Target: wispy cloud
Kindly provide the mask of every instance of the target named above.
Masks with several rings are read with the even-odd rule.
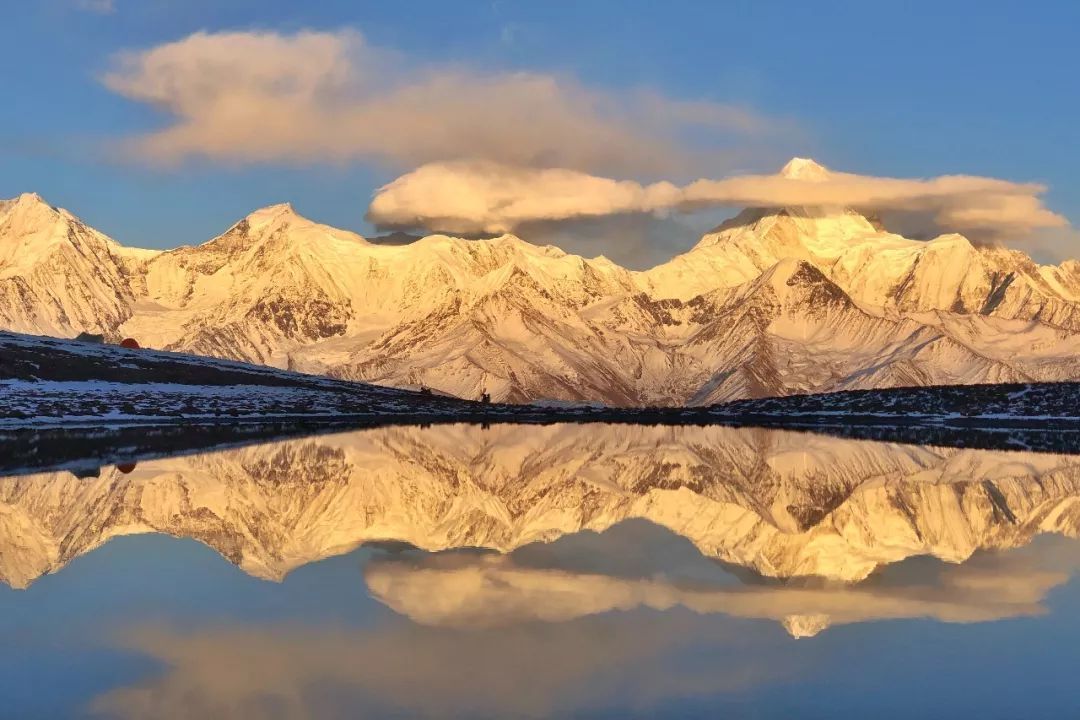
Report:
[[[1080,238],[1080,229],[1071,226],[1047,228],[1034,232],[1025,242],[1025,249],[1031,252],[1034,257],[1057,261],[1070,260],[1074,267],[1080,268]]]
[[[545,717],[571,715],[617,704],[640,710],[667,699],[743,691],[793,671],[794,663],[771,642],[766,646],[747,629],[688,615],[655,615],[644,618],[631,616],[595,617],[542,629],[527,626],[463,632],[390,621],[374,627],[265,623],[242,627],[175,628],[137,625],[116,638],[121,649],[152,659],[160,669],[137,684],[113,689],[94,700],[88,709],[94,714],[130,720],[205,717],[252,718],[279,717]],[[690,667],[672,660],[702,642],[725,651],[705,654]]]
[[[741,106],[707,101],[674,99],[647,90],[613,91],[588,87],[575,79],[538,72],[489,73],[465,66],[424,64],[390,49],[373,47],[355,30],[285,34],[270,32],[197,33],[172,43],[118,55],[102,82],[118,94],[160,108],[170,119],[163,129],[125,140],[126,148],[139,159],[172,164],[193,156],[231,162],[340,162],[371,160],[406,169],[425,163],[470,159],[524,167],[561,167],[590,172],[665,176],[694,166],[700,158],[683,140],[686,133],[708,131],[713,145],[763,142],[789,127]]]

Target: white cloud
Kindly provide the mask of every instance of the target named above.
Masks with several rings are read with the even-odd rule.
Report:
[[[825,178],[815,179],[789,178],[781,176],[745,176],[716,180],[700,180],[685,187],[681,203],[683,209],[712,205],[850,207],[867,211],[929,213],[941,228],[978,233],[1026,234],[1037,228],[1065,226],[1065,219],[1044,207],[1039,197],[1047,188],[1041,184],[1021,183],[976,176],[953,175],[924,179],[903,179],[831,172]]]
[[[484,72],[463,65],[426,65],[390,49],[373,47],[355,30],[329,32],[201,32],[157,47],[119,54],[102,82],[120,95],[161,109],[167,121],[160,129],[120,140],[123,152],[140,160],[167,165],[195,157],[230,163],[324,163],[375,162],[394,168],[416,168],[377,191],[368,215],[377,224],[464,233],[513,231],[526,224],[644,214],[687,213],[714,207],[806,205],[847,207],[928,220],[933,229],[963,232],[974,238],[1020,237],[1041,229],[1069,229],[1065,220],[1042,205],[1043,185],[961,175],[912,180],[831,172],[825,179],[744,174],[677,185],[670,182],[641,183],[638,178],[687,178],[703,171],[711,176],[763,155],[761,148],[799,135],[793,127],[734,104],[674,99],[647,90],[613,91],[587,87],[572,78],[534,72]],[[81,0],[88,5],[111,8],[109,0]]]
[[[679,138],[684,132],[706,130],[717,140],[762,140],[785,127],[742,107],[713,102],[675,100],[647,91],[612,92],[589,88],[570,78],[532,72],[493,73],[462,66],[424,66],[397,52],[371,46],[357,31],[281,33],[267,32],[198,33],[154,48],[119,54],[102,82],[125,97],[160,108],[170,119],[165,128],[124,141],[128,151],[145,160],[168,164],[194,156],[234,162],[343,162],[372,159],[396,167],[410,167],[429,162],[476,159],[529,167],[564,167],[592,172],[669,174],[695,164],[698,158]]]
[[[380,225],[421,227],[456,232],[507,232],[527,222],[563,220],[628,213],[688,212],[718,206],[782,207],[786,206],[851,207],[867,211],[929,214],[939,228],[976,234],[1024,235],[1036,229],[1066,227],[1065,219],[1044,207],[1039,197],[1047,188],[1035,183],[1017,183],[991,178],[959,175],[922,179],[903,179],[830,172],[814,177],[791,177],[783,175],[740,175],[718,180],[701,179],[681,187],[665,182],[649,184],[615,180],[566,169],[542,169],[514,167],[489,163],[462,162],[426,165],[404,175],[378,190],[369,208],[369,218]]]
[[[426,164],[378,190],[369,209],[369,217],[377,223],[393,226],[417,226],[454,232],[507,232],[526,222],[601,216],[632,212],[650,212],[673,207],[680,201],[680,189],[668,182],[644,185],[631,181],[620,181],[565,169],[536,169],[477,162]]]
[[[945,623],[969,623],[1045,614],[1045,595],[1068,581],[1079,567],[1075,550],[1068,540],[1047,539],[1037,548],[1032,546],[1007,553],[983,553],[960,565],[941,564],[923,578],[885,567],[874,580],[859,584],[734,585],[697,579],[691,583],[674,582],[666,573],[638,576],[562,567],[564,560],[555,556],[547,567],[518,562],[519,552],[508,555],[442,554],[385,558],[367,565],[364,577],[373,596],[418,623],[439,626],[493,626],[531,621],[562,622],[589,615],[643,607],[664,611],[680,605],[701,614],[717,613],[739,618],[775,620],[801,634],[822,630],[825,626],[907,618],[932,618]],[[603,567],[601,555],[589,556],[593,566]]]

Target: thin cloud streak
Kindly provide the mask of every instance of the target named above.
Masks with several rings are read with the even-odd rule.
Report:
[[[115,0],[76,0],[75,5],[76,8],[85,11],[103,15],[112,14],[116,12]]]

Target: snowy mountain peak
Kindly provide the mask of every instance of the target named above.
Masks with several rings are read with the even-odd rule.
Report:
[[[277,216],[283,214],[295,214],[295,210],[290,202],[285,202],[266,206],[258,209],[249,214],[249,217],[266,216]]]
[[[833,283],[813,264],[805,260],[792,257],[784,257],[772,267],[763,272],[758,279],[750,285],[756,288],[771,288],[773,294],[777,300],[784,304],[799,299],[805,299],[807,291],[814,288],[826,289],[829,294],[839,297],[843,296],[843,291]]]
[[[30,192],[22,194],[9,200],[0,201],[0,219],[7,220],[18,218],[18,224],[22,225],[27,223],[36,224],[44,220],[52,221],[59,217],[59,210],[47,203],[39,194]]]
[[[782,621],[782,625],[793,638],[797,639],[815,636],[830,625],[830,616],[823,614],[793,614],[785,617]]]
[[[969,249],[974,247],[968,238],[963,235],[956,233],[948,233],[936,237],[928,242],[928,246],[938,247],[955,246],[965,249]]]
[[[245,220],[250,227],[261,227],[282,220],[290,220],[300,217],[294,209],[291,203],[286,202],[270,205],[256,210],[246,216]]]
[[[790,284],[792,278],[801,273],[817,272],[815,267],[804,260],[789,256],[780,259],[773,267],[766,270],[760,277],[760,282],[769,283],[776,287]]]
[[[780,176],[790,179],[820,181],[828,179],[830,175],[830,171],[825,167],[811,159],[807,158],[795,157],[790,160],[780,171]]]
[[[11,202],[15,204],[24,206],[45,205],[52,208],[37,192],[26,192],[13,199]]]
[[[69,337],[86,330],[136,338],[143,346],[221,356],[388,385],[420,386],[470,398],[487,389],[494,400],[527,401],[539,398],[624,405],[700,403],[759,396],[886,386],[1073,379],[1080,376],[1080,263],[1041,267],[1021,252],[972,245],[958,234],[921,242],[883,231],[860,213],[842,208],[770,207],[748,209],[704,237],[696,248],[648,271],[633,272],[605,260],[590,260],[510,235],[479,240],[432,235],[401,246],[370,244],[359,235],[302,218],[287,202],[261,208],[206,243],[163,252],[128,249],[29,193],[0,204],[0,328]],[[820,176],[825,170],[811,160],[794,159],[784,171],[792,177]]]

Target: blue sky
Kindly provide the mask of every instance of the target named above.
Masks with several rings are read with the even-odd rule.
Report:
[[[785,156],[810,155],[833,168],[874,175],[921,177],[960,173],[1047,183],[1046,205],[1075,223],[1080,221],[1080,178],[1075,170],[1080,154],[1080,83],[1074,45],[1080,5],[1072,2],[817,2],[520,2],[505,0],[451,3],[248,0],[113,0],[110,13],[105,0],[43,0],[6,10],[0,34],[6,106],[0,117],[0,198],[34,190],[126,244],[160,248],[206,240],[258,206],[289,200],[304,214],[332,225],[370,232],[363,216],[374,189],[411,169],[407,164],[361,157],[328,163],[323,158],[249,161],[197,156],[163,166],[119,154],[118,140],[168,125],[168,118],[154,108],[106,88],[100,80],[123,50],[144,50],[203,31],[358,31],[365,41],[413,65],[468,68],[482,73],[541,72],[603,92],[653,91],[671,99],[735,105],[775,122],[777,129],[716,171],[774,171]]]

